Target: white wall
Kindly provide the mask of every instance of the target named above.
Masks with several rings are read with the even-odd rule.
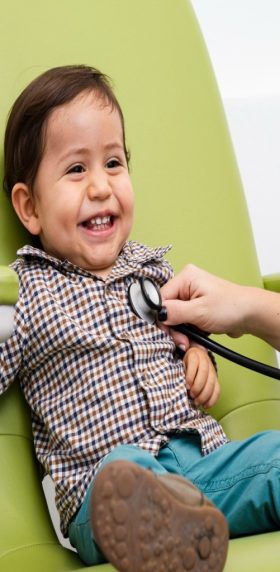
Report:
[[[191,0],[208,48],[224,104],[249,208],[262,273],[266,274],[280,271],[280,226],[279,222],[280,200],[280,0]]]

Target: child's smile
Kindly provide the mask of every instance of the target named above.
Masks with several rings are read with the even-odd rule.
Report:
[[[92,232],[96,231],[98,232],[110,229],[113,225],[114,221],[114,219],[113,215],[98,215],[100,216],[93,217],[81,223],[82,226]]]
[[[111,213],[98,213],[100,214],[90,216],[90,217],[84,220],[79,224],[88,234],[93,236],[96,234],[100,237],[106,236],[113,230],[116,223],[117,218],[115,214]]]

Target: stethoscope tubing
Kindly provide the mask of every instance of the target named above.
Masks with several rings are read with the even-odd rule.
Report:
[[[184,334],[185,335],[214,353],[226,359],[246,368],[278,380],[280,380],[280,369],[263,363],[238,353],[228,348],[209,338],[207,334],[193,326],[185,324],[180,324],[172,327],[173,329]]]
[[[192,340],[203,346],[212,352],[230,361],[246,368],[274,379],[280,380],[280,369],[258,361],[238,353],[228,348],[209,338],[209,334],[190,324],[180,324],[172,326],[173,329],[182,333]],[[157,319],[158,312],[162,307],[162,302],[159,287],[149,278],[141,277],[139,281],[131,284],[128,291],[128,296],[133,312],[142,319],[146,320],[150,323],[154,323]]]

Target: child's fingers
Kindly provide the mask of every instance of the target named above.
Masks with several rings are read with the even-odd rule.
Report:
[[[209,374],[209,369],[208,364],[202,368],[201,363],[193,384],[190,391],[191,396],[195,401],[195,405],[201,405],[205,402],[211,397],[214,387],[214,382],[213,378]]]
[[[197,406],[202,406],[206,408],[212,407],[218,399],[220,394],[220,388],[215,369],[207,353],[204,349],[196,347],[191,347],[188,351],[184,359],[186,370],[186,381],[189,392],[194,401]]]
[[[218,382],[218,380],[215,384],[213,392],[211,396],[207,402],[204,405],[205,408],[208,409],[214,406],[215,404],[218,400],[220,396],[220,386]]]
[[[187,388],[190,389],[193,385],[194,381],[196,377],[199,365],[199,359],[197,353],[190,348],[184,359],[185,366],[186,370],[186,378]]]
[[[187,382],[190,386],[190,393],[191,397],[195,399],[202,391],[208,378],[209,374],[209,368],[210,362],[207,353],[197,348],[191,348],[188,352],[186,375]],[[189,379],[192,375],[192,381]]]
[[[208,408],[212,407],[218,399],[220,395],[220,386],[215,371],[210,370],[209,375],[206,382],[204,387],[200,393],[195,400],[195,404]]]
[[[209,376],[206,381],[204,378],[205,382],[200,392],[196,394],[195,398],[194,400],[196,405],[206,406],[204,405],[208,403],[212,396],[214,391],[215,385],[215,383],[213,377]]]

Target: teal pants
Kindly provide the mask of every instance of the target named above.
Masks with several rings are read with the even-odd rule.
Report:
[[[206,456],[201,456],[199,436],[184,433],[172,437],[169,443],[162,448],[157,457],[133,445],[121,445],[114,449],[104,460],[100,468],[106,464],[115,460],[129,460],[160,474],[171,473],[182,476],[190,480],[223,512],[227,519],[231,537],[258,533],[264,531],[272,531],[280,528],[280,431],[265,431],[242,441],[233,441],[223,446]],[[69,538],[72,545],[76,547],[81,558],[87,564],[97,564],[105,561],[94,540],[89,519],[89,503],[93,482],[78,512],[69,527]]]

